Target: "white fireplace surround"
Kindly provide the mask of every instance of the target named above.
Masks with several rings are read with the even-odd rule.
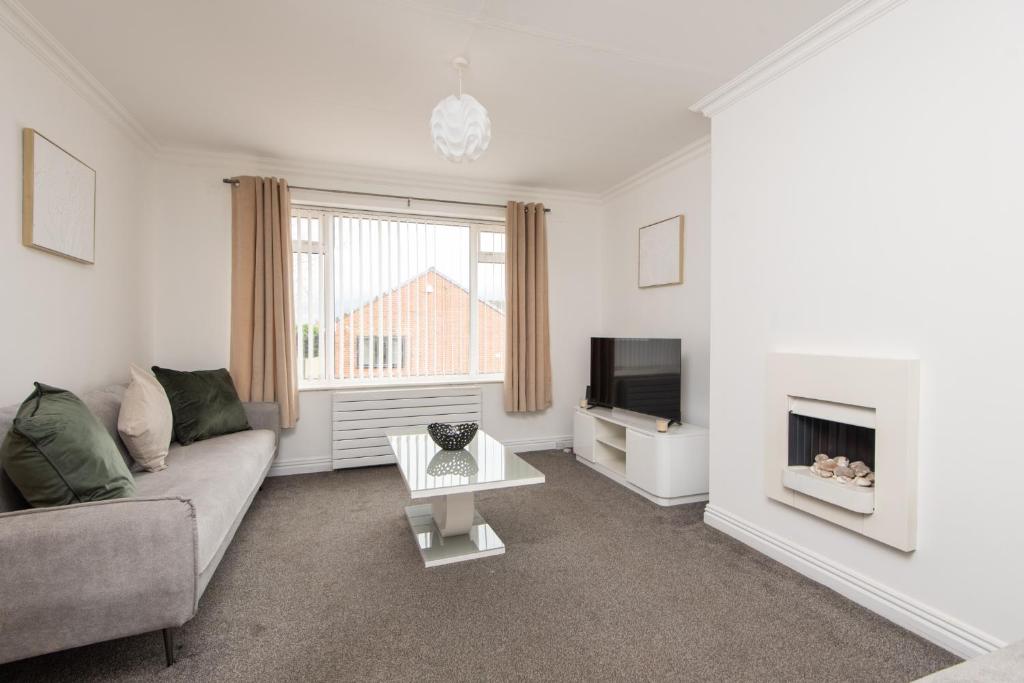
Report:
[[[826,356],[789,353],[771,353],[768,360],[767,430],[765,456],[765,490],[768,497],[903,551],[916,549],[919,364],[917,360]],[[789,419],[790,413],[875,429],[875,486],[861,488],[822,479],[799,467],[789,467]]]

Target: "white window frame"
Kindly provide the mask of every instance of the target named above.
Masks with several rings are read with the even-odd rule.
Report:
[[[504,382],[504,373],[479,373],[480,342],[478,332],[478,263],[505,263],[507,239],[504,252],[480,252],[480,234],[486,232],[506,234],[506,226],[504,220],[461,219],[445,216],[345,208],[293,202],[293,217],[298,213],[304,216],[319,218],[321,240],[317,242],[298,239],[292,240],[292,253],[322,255],[324,265],[321,271],[321,336],[319,340],[323,354],[323,379],[306,379],[299,372],[298,385],[300,390],[385,386],[451,384],[469,382]],[[470,230],[469,297],[470,336],[469,355],[470,373],[466,375],[439,375],[418,377],[346,379],[331,377],[334,367],[334,300],[335,294],[333,265],[334,241],[333,216],[355,216],[403,221],[422,221],[444,225],[465,227]],[[296,324],[298,364],[303,358],[301,326]]]

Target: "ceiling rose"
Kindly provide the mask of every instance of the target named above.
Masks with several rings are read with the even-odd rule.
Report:
[[[491,123],[486,108],[472,96],[462,92],[462,70],[468,66],[468,61],[463,57],[459,57],[452,61],[459,75],[459,94],[446,97],[437,104],[431,116],[431,131],[435,149],[446,159],[453,162],[473,161],[479,158],[488,147],[491,136]]]

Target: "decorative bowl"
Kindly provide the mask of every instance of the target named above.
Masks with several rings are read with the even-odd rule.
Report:
[[[475,436],[478,429],[478,423],[432,423],[427,426],[427,430],[433,441],[444,450],[459,450],[465,448]]]
[[[463,477],[470,477],[478,473],[478,465],[472,455],[465,449],[459,450],[442,450],[437,452],[428,464],[426,471],[428,475],[438,477],[452,475]]]

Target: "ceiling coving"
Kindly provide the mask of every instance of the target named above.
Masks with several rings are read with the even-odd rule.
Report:
[[[461,56],[452,61],[459,75],[459,94],[446,97],[435,106],[431,118],[431,131],[435,148],[446,160],[458,163],[464,161],[476,161],[486,150],[491,140],[491,124],[486,108],[472,96],[462,92],[462,70],[468,66],[468,61]]]

